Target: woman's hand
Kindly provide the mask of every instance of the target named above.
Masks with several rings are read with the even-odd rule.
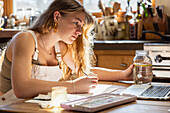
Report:
[[[74,89],[73,93],[87,93],[91,90],[89,89],[95,88],[98,83],[98,77],[94,76],[83,76],[79,78],[74,80],[73,83],[73,88],[74,86],[73,91]]]
[[[127,80],[128,81],[133,80],[133,69],[134,65],[132,65],[134,64],[130,65],[127,69],[123,71],[124,75],[123,73],[123,80]]]

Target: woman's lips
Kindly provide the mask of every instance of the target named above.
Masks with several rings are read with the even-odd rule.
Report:
[[[78,37],[76,36],[71,36],[75,39]]]

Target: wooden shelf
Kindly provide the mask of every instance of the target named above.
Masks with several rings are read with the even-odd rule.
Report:
[[[17,33],[22,30],[10,29],[4,29],[0,31],[0,39],[3,38],[11,38]]]

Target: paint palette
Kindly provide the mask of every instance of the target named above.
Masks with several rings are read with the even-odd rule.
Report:
[[[66,102],[62,103],[61,102],[61,107],[67,110],[72,110],[88,112],[94,112],[104,109],[112,107],[123,104],[134,101],[138,98],[137,97],[133,95],[129,95],[115,94],[108,93],[104,93],[102,94],[96,95],[85,98],[80,99]]]

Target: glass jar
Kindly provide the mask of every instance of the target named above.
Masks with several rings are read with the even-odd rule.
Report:
[[[17,19],[20,21],[24,20],[25,14],[25,12],[23,8],[19,9],[17,9]]]
[[[51,106],[56,107],[60,107],[60,103],[68,101],[67,100],[67,88],[62,86],[58,86],[56,87],[52,87],[51,101]]]
[[[32,16],[34,16],[34,12],[33,8],[27,8],[26,11],[26,19],[28,19]]]
[[[150,57],[149,56],[148,57],[149,53],[148,51],[140,50],[136,50],[136,54],[133,60],[134,67],[133,70],[133,79],[135,84],[141,84],[146,83],[150,84],[152,80],[153,76],[152,69],[152,61]]]

